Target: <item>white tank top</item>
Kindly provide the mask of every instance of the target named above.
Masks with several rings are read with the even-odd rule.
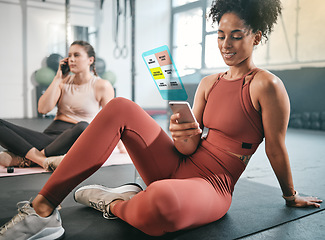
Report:
[[[99,111],[100,109],[100,105],[95,96],[94,86],[99,77],[93,76],[88,83],[80,85],[74,84],[73,80],[75,75],[71,75],[67,82],[63,84],[61,96],[58,102],[57,106],[58,110],[57,111],[57,116],[62,114],[66,116],[79,122],[84,121],[90,123]]]

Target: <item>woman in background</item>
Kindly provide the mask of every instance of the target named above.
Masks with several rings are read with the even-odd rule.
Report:
[[[68,57],[60,61],[59,68],[54,79],[45,92],[40,98],[38,104],[38,111],[43,114],[50,112],[57,105],[57,113],[52,123],[42,132],[38,132],[15,125],[4,120],[0,120],[0,145],[8,150],[0,153],[0,165],[26,167],[37,164],[48,170],[54,170],[58,165],[72,145],[93,119],[100,109],[106,105],[110,100],[114,98],[114,90],[111,84],[107,81],[102,79],[97,75],[95,67],[95,52],[92,46],[88,43],[84,41],[76,41],[71,44]],[[70,71],[73,75],[69,74]]]

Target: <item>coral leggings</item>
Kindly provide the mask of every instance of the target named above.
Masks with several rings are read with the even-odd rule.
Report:
[[[205,140],[202,140],[196,152],[190,156],[183,156],[175,148],[172,140],[150,116],[132,101],[122,98],[115,98],[108,103],[74,144],[62,162],[39,193],[56,206],[80,183],[100,168],[110,155],[121,138],[137,170],[148,187],[128,201],[120,202],[115,205],[114,212],[118,217],[147,234],[157,236],[170,232],[200,226],[220,219],[230,207],[233,188],[235,183],[244,169],[244,165],[239,159],[216,148]]]

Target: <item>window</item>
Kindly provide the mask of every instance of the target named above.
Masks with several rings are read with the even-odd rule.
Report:
[[[172,1],[173,5],[171,6],[176,7],[181,6],[186,4],[189,3],[195,2],[198,0],[174,0]]]
[[[206,21],[206,16],[209,11],[212,1],[213,0],[203,0],[199,1],[191,0],[172,0],[172,29],[171,31],[172,53],[179,72],[180,76],[190,75],[198,72],[202,69],[211,68],[221,68],[226,67],[218,49],[217,40],[217,28],[212,26],[210,20],[210,23]]]
[[[202,20],[203,22],[202,13],[202,9],[198,8],[195,8],[188,11],[176,13],[174,16],[173,46],[173,55],[180,75],[182,76],[190,74],[201,68],[202,56]]]

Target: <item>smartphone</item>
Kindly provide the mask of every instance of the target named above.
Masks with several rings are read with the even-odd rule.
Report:
[[[65,75],[70,72],[70,70],[69,66],[67,62],[63,63],[65,64],[61,64],[61,70],[63,75]]]
[[[174,114],[179,113],[180,115],[180,119],[178,119],[179,124],[180,123],[184,123],[197,122],[195,117],[190,106],[188,102],[182,101],[173,101],[169,102],[169,105]]]

